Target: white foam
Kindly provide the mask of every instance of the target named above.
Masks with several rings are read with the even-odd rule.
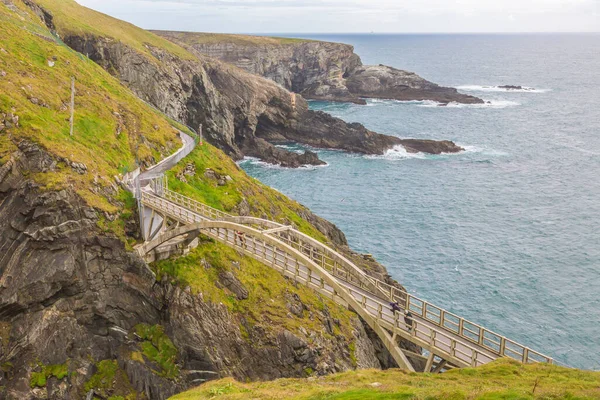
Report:
[[[271,169],[290,170],[314,170],[320,168],[324,168],[329,166],[328,162],[323,165],[304,165],[297,168],[285,167],[279,165],[268,163],[263,161],[258,158],[249,156],[245,156],[242,160],[238,161],[238,165],[247,164],[255,165],[259,166],[263,168]]]
[[[485,92],[524,93],[545,93],[551,91],[551,89],[538,89],[536,88],[523,86],[522,89],[516,89],[502,88],[498,86],[491,85],[487,86],[479,85],[462,85],[455,88],[465,91]]]
[[[279,144],[274,146],[297,154],[303,154],[304,150],[297,147],[299,146],[288,145]]]
[[[465,151],[457,154],[472,153],[477,153],[488,156],[498,156],[503,157],[509,155],[508,153],[498,150],[490,149],[485,147],[481,147],[474,145],[467,145],[456,143],[459,146],[465,149]]]
[[[388,150],[382,155],[367,155],[363,156],[364,158],[371,159],[395,160],[414,159],[425,159],[425,153],[411,153],[407,152],[405,148],[401,145],[397,145],[392,148]]]
[[[458,103],[454,102],[448,103],[447,108],[491,108],[500,109],[504,108],[518,106],[522,104],[514,101],[504,100],[489,100],[482,104],[468,104]]]

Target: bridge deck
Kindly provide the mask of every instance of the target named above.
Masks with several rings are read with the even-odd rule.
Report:
[[[499,357],[507,356],[525,362],[552,362],[551,358],[526,347],[411,295],[393,286],[369,276],[350,261],[327,246],[291,228],[275,222],[251,217],[235,217],[173,192],[161,185],[155,192],[149,187],[142,189],[141,204],[165,220],[169,218],[189,227],[180,230],[184,232],[194,226],[208,236],[237,249],[294,279],[345,305],[352,307],[376,330],[400,366],[412,369],[405,357],[397,347],[395,338],[399,336],[422,347],[430,353],[458,367],[482,365]],[[164,234],[140,247],[139,251],[143,255],[152,250],[153,246],[173,238],[173,235]],[[412,317],[405,320],[403,313],[393,312],[390,308],[390,302],[397,302],[402,310],[410,310]],[[153,220],[149,225],[153,229],[161,224]]]

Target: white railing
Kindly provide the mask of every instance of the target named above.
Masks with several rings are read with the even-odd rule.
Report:
[[[370,299],[376,299],[380,306],[389,308],[389,302],[396,302],[405,310],[409,310],[413,316],[428,324],[429,330],[436,332],[432,340],[455,335],[461,339],[463,347],[456,348],[448,347],[447,350],[460,352],[465,346],[469,347],[476,346],[482,354],[491,354],[495,357],[506,356],[524,362],[545,362],[552,363],[553,359],[472,322],[412,295],[394,286],[371,277],[350,261],[325,245],[294,229],[271,233],[271,236],[293,249],[303,254],[334,277],[350,285],[351,290],[358,294],[365,291],[371,294]],[[143,202],[149,206],[154,207],[185,223],[191,223],[206,219],[227,221],[271,228],[284,226],[276,222],[250,217],[236,217],[175,192],[165,189],[163,193],[164,199],[145,193],[143,195]],[[423,340],[424,333],[416,329],[413,338]],[[397,323],[397,321],[387,321],[387,325]]]

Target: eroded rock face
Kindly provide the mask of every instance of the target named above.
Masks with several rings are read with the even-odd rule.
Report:
[[[315,153],[308,152],[301,154],[274,147],[272,143],[293,141],[318,147],[326,147],[370,154],[381,154],[395,145],[402,145],[398,138],[367,131],[361,124],[349,124],[339,119],[309,110],[307,102],[301,96],[293,94],[272,81],[200,55],[197,60],[183,60],[160,49],[150,48],[154,60],[116,41],[100,37],[65,36],[64,41],[74,49],[85,54],[117,77],[140,97],[173,118],[194,127],[202,125],[205,138],[228,153],[233,159],[240,159],[245,155],[258,157],[267,162],[292,167],[324,164]],[[422,146],[423,151],[427,151],[428,146]]]
[[[428,81],[413,73],[382,65],[374,66],[363,65],[359,56],[355,54],[353,46],[337,43],[299,40],[281,41],[273,38],[253,37],[238,35],[218,35],[205,41],[207,34],[199,33],[164,31],[152,31],[157,34],[186,47],[197,54],[212,57],[234,65],[251,73],[263,76],[278,83],[287,89],[300,94],[307,99],[349,102],[364,104],[364,98],[375,98],[405,100],[430,100],[442,103],[454,102],[471,104],[484,102],[481,99],[460,93],[454,88],[443,87]]]
[[[246,327],[249,337],[244,337],[241,328],[245,323],[231,314],[225,306],[204,301],[202,294],[193,295],[189,289],[174,285],[167,279],[158,282],[148,266],[134,253],[126,249],[120,240],[102,232],[97,226],[97,213],[72,191],[42,191],[26,176],[36,173],[57,173],[56,158],[34,144],[23,141],[9,161],[0,167],[0,289],[0,384],[0,399],[48,398],[53,399],[81,399],[87,396],[83,386],[97,370],[96,363],[102,360],[116,360],[130,385],[149,399],[163,399],[207,380],[225,376],[233,376],[243,381],[305,376],[307,370],[322,374],[347,370],[357,367],[376,368],[380,366],[374,346],[357,317],[353,319],[356,353],[351,356],[346,337],[325,336],[337,322],[329,313],[298,304],[295,299],[291,298],[290,309],[311,312],[324,325],[321,331],[302,330],[295,334],[285,327],[255,325]],[[180,372],[176,378],[157,376],[160,366],[140,355],[140,338],[133,333],[138,324],[161,325],[178,350],[176,361]],[[69,372],[78,372],[59,379],[50,375],[45,386],[31,389],[32,372],[43,368],[37,365],[67,365]],[[233,271],[219,275],[219,283],[242,301],[247,301],[248,292]]]
[[[355,69],[349,77],[346,82],[349,91],[359,97],[402,100],[406,101],[415,100],[430,100],[445,104],[452,102],[471,104],[483,103],[482,100],[473,96],[462,94],[453,88],[443,87],[422,78],[413,72],[409,72],[382,65],[376,66],[361,66]]]

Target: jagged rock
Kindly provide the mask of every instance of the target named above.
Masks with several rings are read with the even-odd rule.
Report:
[[[219,179],[219,175],[213,170],[209,168],[207,168],[204,173],[204,177],[209,178],[207,179],[217,180]]]
[[[82,175],[87,173],[87,167],[86,165],[82,163],[73,162],[70,164],[72,169],[76,172]]]
[[[204,34],[198,33],[163,31],[153,31],[157,34],[186,47],[197,54],[219,59],[252,73],[271,79],[287,89],[310,99],[352,102],[360,104],[366,103],[363,97],[405,100],[431,100],[440,102],[483,103],[481,99],[459,93],[453,88],[442,87],[426,80],[413,73],[382,65],[363,65],[359,56],[355,54],[353,46],[344,44],[318,41],[297,41],[293,43],[281,43],[275,38],[245,38],[239,35],[220,35],[220,40],[202,40]]]
[[[237,160],[246,155],[258,157],[267,162],[289,167],[324,164],[314,153],[298,154],[279,148],[274,148],[269,142],[294,141],[318,147],[326,147],[370,154],[380,154],[399,143],[397,138],[368,131],[359,124],[348,124],[341,120],[308,109],[308,103],[300,96],[294,96],[284,88],[267,79],[232,68],[223,63],[198,55],[198,60],[183,60],[163,50],[147,45],[148,49],[160,63],[120,42],[90,35],[82,36],[66,33],[64,40],[70,47],[84,54],[118,77],[137,94],[171,117],[195,127],[202,124],[205,138]],[[368,137],[365,141],[365,131]]]
[[[349,91],[359,97],[391,99],[402,100],[430,100],[442,103],[456,102],[469,104],[478,103],[483,103],[482,100],[473,96],[461,94],[454,88],[443,87],[428,81],[413,73],[382,65],[376,66],[361,66],[355,69],[349,77],[346,83]]]
[[[241,216],[246,216],[250,215],[250,206],[246,198],[243,198],[241,202],[236,205],[235,209],[237,214]]]
[[[244,286],[237,278],[234,274],[228,271],[222,271],[219,275],[219,281],[222,285],[233,293],[234,293],[238,300],[244,300],[248,298],[249,292]]]
[[[5,77],[7,74],[5,71],[0,71],[0,77]]]
[[[510,90],[520,90],[525,89],[520,85],[502,85],[497,87],[500,88]]]

